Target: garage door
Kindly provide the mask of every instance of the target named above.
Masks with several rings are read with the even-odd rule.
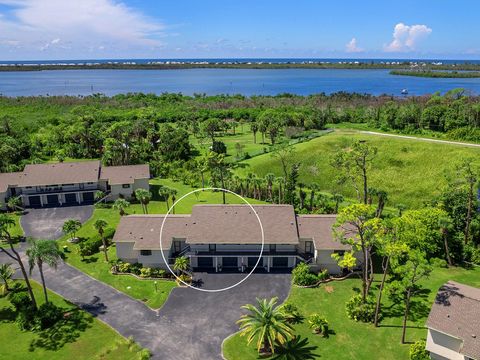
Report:
[[[65,203],[68,204],[76,204],[77,202],[76,194],[65,194]]]
[[[222,267],[225,268],[234,268],[238,267],[238,258],[236,257],[223,257],[222,260]]]
[[[288,257],[273,257],[273,267],[278,268],[287,268],[288,266]]]
[[[257,263],[258,257],[248,257],[248,267],[251,268],[255,267],[256,263]],[[263,258],[259,261],[258,265],[259,267],[263,266]]]
[[[213,258],[211,257],[198,257],[198,263],[197,263],[199,268],[209,268],[213,267]]]
[[[92,192],[87,192],[83,193],[83,202],[88,203],[93,203],[94,201],[94,193]]]
[[[59,200],[58,195],[47,195],[47,204],[55,206],[55,205],[59,205]]]
[[[40,207],[41,205],[40,196],[29,196],[28,198],[29,202],[29,206],[34,207]]]

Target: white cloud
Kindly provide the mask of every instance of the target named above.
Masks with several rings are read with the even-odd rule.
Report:
[[[357,41],[355,37],[354,36],[346,45],[346,51],[350,53],[357,53],[365,51],[357,45]]]
[[[425,38],[429,36],[432,31],[432,29],[425,25],[406,25],[403,23],[398,23],[394,28],[393,37],[393,41],[389,44],[384,46],[384,50],[388,52],[406,52],[410,51],[415,50],[418,43]]]
[[[108,44],[110,48],[118,51],[136,49],[154,49],[162,45],[159,39],[164,35],[165,26],[157,21],[152,19],[116,0],[85,0],[77,1],[55,0],[0,0],[0,5],[6,5],[11,8],[8,13],[0,14],[0,43],[7,47],[9,42],[14,42],[21,45],[25,51],[65,49],[61,44],[66,44],[77,52],[85,51],[93,48],[97,49]]]

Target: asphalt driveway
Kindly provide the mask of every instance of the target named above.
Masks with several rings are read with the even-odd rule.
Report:
[[[242,313],[241,306],[247,303],[254,303],[256,298],[269,298],[278,295],[280,303],[284,301],[290,289],[290,274],[254,274],[239,286],[224,292],[216,293],[207,293],[188,288],[175,288],[162,308],[158,311],[151,310],[141,302],[133,299],[113,288],[88,276],[82,272],[66,264],[60,264],[56,271],[48,267],[44,270],[47,287],[95,316],[126,337],[132,336],[140,345],[152,351],[153,359],[170,360],[202,360],[221,359],[221,344],[224,339],[238,330],[236,322]],[[205,288],[216,289],[230,285],[241,279],[245,275],[237,274],[197,274],[196,279],[201,278]],[[0,253],[0,262],[12,262],[4,254]],[[40,281],[38,272],[34,271],[32,276],[35,280]]]
[[[75,206],[50,208],[28,209],[26,214],[21,217],[20,221],[26,237],[31,237],[39,239],[58,239],[63,235],[62,231],[62,227],[65,221],[69,219],[75,219],[79,220],[83,223],[89,219],[92,216],[94,207],[91,204],[86,206]]]

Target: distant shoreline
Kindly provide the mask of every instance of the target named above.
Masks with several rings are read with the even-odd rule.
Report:
[[[422,76],[416,74],[425,74],[434,73],[431,68],[442,71],[450,71],[452,75],[454,70],[465,71],[480,71],[480,64],[470,63],[449,64],[445,63],[435,64],[418,62],[363,62],[353,61],[331,62],[244,62],[235,61],[229,62],[172,62],[166,61],[164,62],[136,63],[132,62],[84,63],[60,63],[48,64],[8,63],[0,64],[0,72],[23,71],[64,70],[94,70],[98,69],[113,70],[165,70],[188,69],[366,69],[377,69],[392,70],[391,75],[399,75]],[[420,70],[427,65],[429,70]],[[425,77],[443,77],[441,76],[430,76],[422,75]],[[470,76],[454,76],[457,77],[472,77]]]
[[[464,72],[450,71],[423,71],[401,70],[394,70],[389,72],[392,75],[408,76],[430,78],[480,78],[480,71],[468,71]]]

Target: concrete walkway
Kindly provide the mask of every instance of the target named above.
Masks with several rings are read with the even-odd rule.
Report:
[[[235,323],[241,314],[240,306],[249,303],[254,303],[256,297],[268,297],[278,296],[281,303],[287,296],[290,288],[290,274],[255,274],[239,286],[225,292],[217,293],[206,293],[187,288],[175,288],[161,310],[156,313],[139,301],[133,299],[103,283],[91,278],[80,271],[66,264],[61,264],[56,271],[49,268],[45,269],[47,287],[95,316],[112,327],[125,337],[131,336],[142,346],[151,350],[154,359],[171,360],[221,359],[221,343],[228,336],[239,329]],[[196,276],[201,278],[206,288],[219,288],[236,282],[244,276],[240,274],[201,274]],[[5,255],[1,253],[0,262],[11,262]],[[39,275],[34,271],[33,278],[39,282]]]
[[[371,131],[358,131],[361,133],[365,134],[382,136],[413,140],[421,141],[438,143],[445,144],[462,146],[480,148],[480,144],[469,143],[452,141],[435,139],[418,137],[413,136],[399,135],[395,134],[383,133]]]

